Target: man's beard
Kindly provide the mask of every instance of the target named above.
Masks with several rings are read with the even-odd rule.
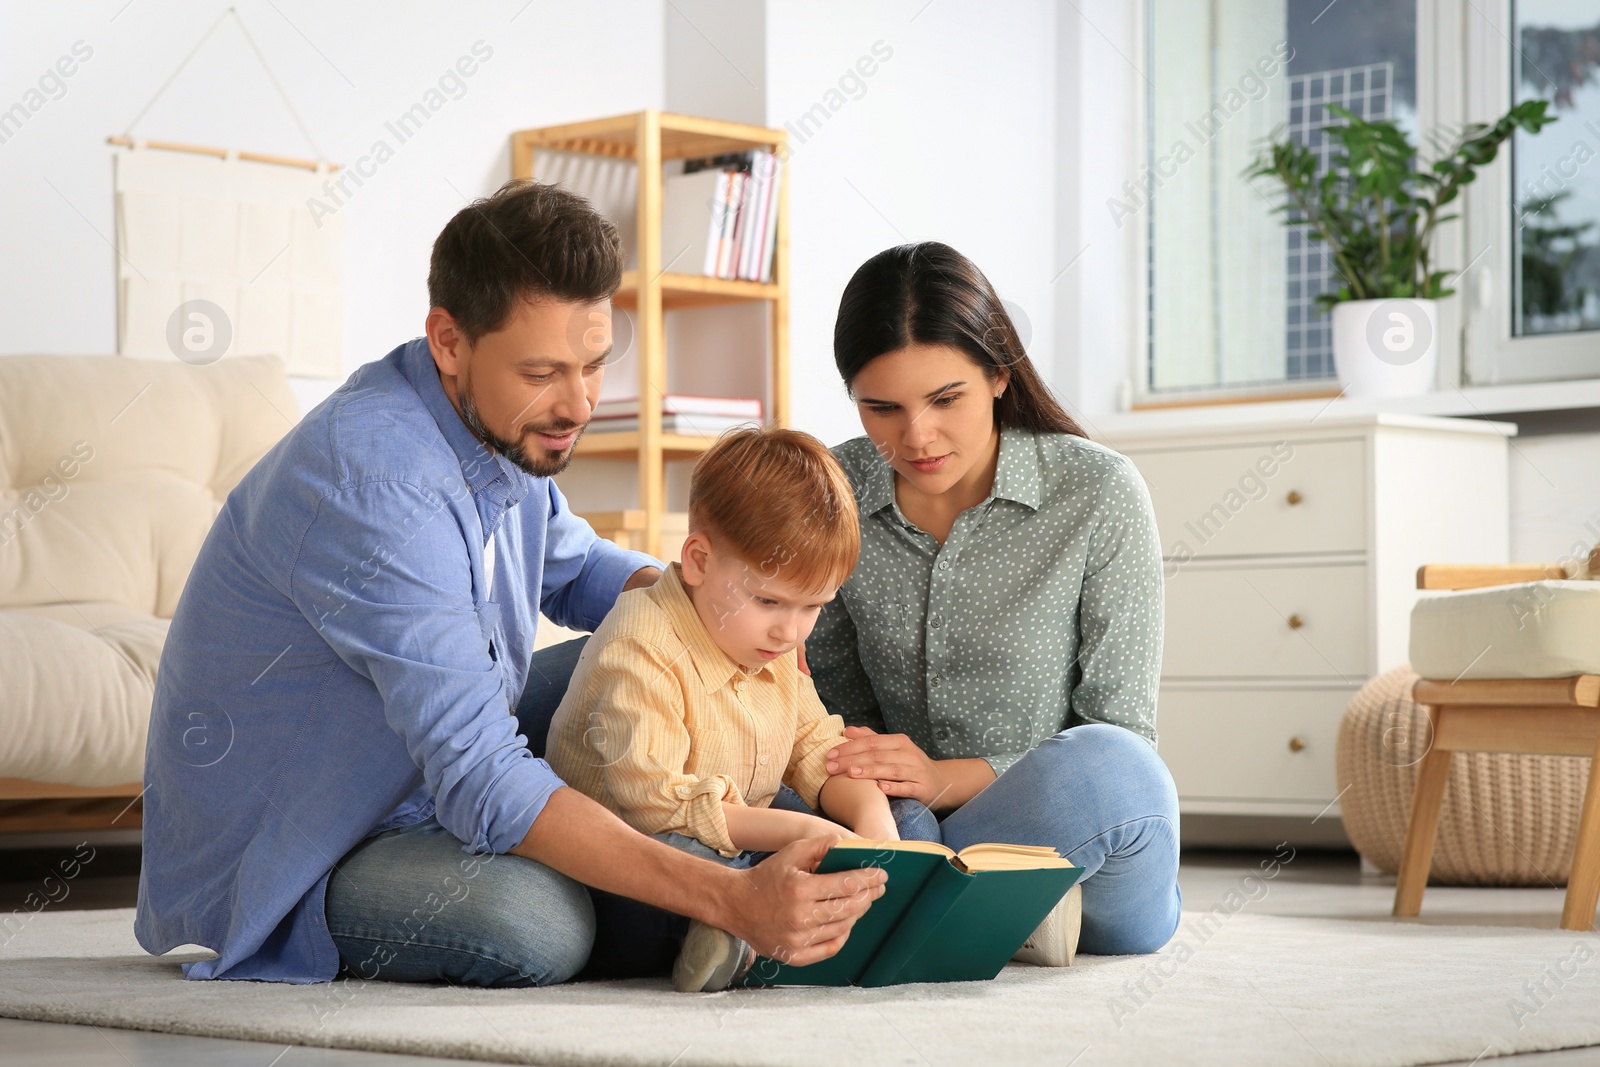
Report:
[[[485,425],[478,412],[469,383],[460,392],[461,416],[468,427],[480,440],[504,456],[522,470],[535,477],[551,477],[561,473],[568,467],[575,453],[576,440],[563,454],[556,454],[549,459],[531,457],[520,441],[511,441],[496,434]],[[555,435],[561,435],[578,428],[580,439],[584,428],[572,423],[552,429],[528,427],[537,432],[551,432]]]

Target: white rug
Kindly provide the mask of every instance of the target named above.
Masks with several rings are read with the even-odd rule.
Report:
[[[1081,957],[1074,969],[1052,970],[1012,964],[994,982],[900,986],[883,989],[772,989],[678,996],[662,980],[583,984],[544,989],[490,990],[375,982],[308,986],[181,980],[177,962],[208,955],[197,950],[149,958],[134,943],[129,910],[39,913],[0,950],[0,1016],[254,1040],[545,1065],[784,1065],[846,1063],[943,1066],[994,1062],[1086,1066],[1120,1064],[1407,1065],[1600,1043],[1600,940],[1591,934],[1509,927],[1462,927],[1239,914],[1199,931],[1192,913],[1164,953],[1148,957]]]

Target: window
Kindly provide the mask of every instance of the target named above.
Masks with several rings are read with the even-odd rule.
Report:
[[[1466,200],[1469,246],[1481,259],[1467,305],[1466,380],[1482,384],[1600,377],[1600,0],[1518,0],[1483,10],[1482,17],[1468,22],[1470,54],[1485,74],[1469,103],[1474,118],[1485,122],[1518,100],[1545,99],[1558,120],[1536,136],[1514,135],[1504,167],[1495,167]]]
[[[1277,187],[1241,176],[1269,138],[1287,135],[1320,151],[1333,103],[1369,119],[1393,118],[1430,162],[1436,136],[1454,133],[1462,120],[1491,122],[1521,98],[1549,98],[1561,119],[1534,138],[1520,134],[1459,203],[1463,219],[1434,246],[1441,265],[1464,270],[1455,283],[1465,355],[1451,336],[1440,351],[1446,374],[1473,383],[1600,376],[1600,247],[1600,0],[1515,0],[1449,0],[1418,4],[1415,0],[1149,0],[1146,7],[1146,165],[1124,204],[1142,221],[1145,250],[1145,399],[1191,394],[1302,392],[1334,387],[1330,316],[1315,306],[1314,297],[1338,285],[1323,244],[1282,223]],[[1515,171],[1516,211],[1509,195]]]

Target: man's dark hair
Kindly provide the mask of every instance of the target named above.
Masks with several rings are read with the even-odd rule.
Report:
[[[621,241],[615,225],[596,211],[586,199],[557,186],[517,178],[458,212],[446,225],[433,245],[428,280],[430,306],[447,309],[470,344],[505,325],[521,301],[551,299],[577,303],[592,303],[612,296],[620,285],[623,268]]]

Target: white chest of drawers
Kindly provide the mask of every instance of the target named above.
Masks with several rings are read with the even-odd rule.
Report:
[[[1137,428],[1138,416],[1119,419],[1102,441],[1132,458],[1146,480],[1156,512],[1166,575],[1162,678],[1157,721],[1160,752],[1174,774],[1185,815],[1336,817],[1335,750],[1339,720],[1352,694],[1373,676],[1406,661],[1416,568],[1426,562],[1501,562],[1508,553],[1507,440],[1516,426],[1476,420],[1380,414],[1196,428]]]

